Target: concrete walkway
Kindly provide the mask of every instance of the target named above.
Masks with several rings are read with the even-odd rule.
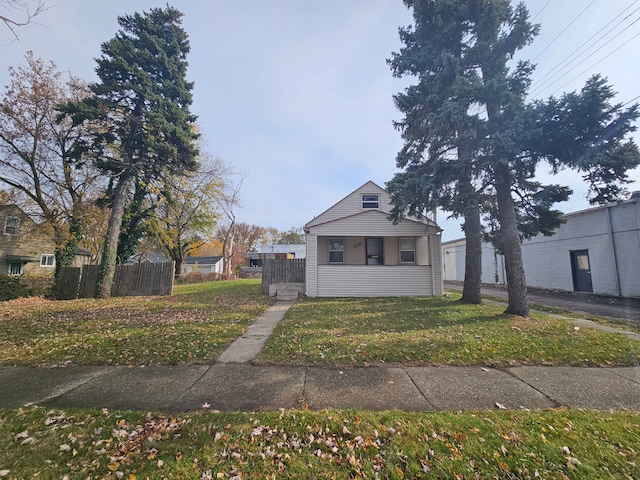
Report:
[[[107,366],[54,368],[20,367],[0,367],[0,408],[16,408],[31,403],[63,408],[69,407],[185,411],[207,408],[224,411],[256,411],[307,407],[311,409],[338,408],[358,408],[370,410],[398,409],[407,411],[468,410],[567,407],[607,410],[616,409],[640,410],[640,366],[608,368],[517,366],[504,368],[466,367],[408,367],[402,366],[330,368],[295,366],[255,366],[250,363],[260,352],[265,342],[293,302],[277,302],[211,365],[127,367],[111,367]]]
[[[294,301],[278,301],[253,323],[241,337],[230,345],[218,358],[216,362],[223,363],[243,363],[248,362],[256,358],[261,351],[270,335],[292,305]]]

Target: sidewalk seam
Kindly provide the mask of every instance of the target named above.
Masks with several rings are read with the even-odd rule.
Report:
[[[307,380],[308,374],[307,376],[308,371],[308,367],[304,367],[303,372],[303,376],[302,395],[302,399],[303,407],[306,403],[308,409],[308,405],[306,401],[307,385]]]
[[[546,393],[537,388],[516,375],[509,370],[509,368],[504,369],[496,369],[496,370],[505,372],[510,376],[515,379],[537,392],[554,404],[554,408],[558,408],[564,405],[556,399],[550,396]]]
[[[108,367],[97,372],[96,375],[93,375],[85,381],[75,384],[70,388],[63,390],[59,393],[54,392],[50,395],[46,397],[39,399],[32,403],[38,404],[42,404],[52,400],[60,398],[76,390],[105,375],[109,375],[115,371],[115,367]]]
[[[214,365],[209,365],[207,369],[187,388],[173,404],[172,406],[180,402],[187,393],[192,390],[195,385],[210,371],[213,366]]]
[[[618,374],[616,371],[616,367],[602,367],[602,369],[613,375],[614,375],[619,378],[640,385],[640,382],[637,381]]]
[[[425,394],[418,385],[410,374],[406,369],[401,369],[401,370],[411,381],[414,386],[429,406],[429,407],[434,410],[438,410],[437,409],[429,400]]]

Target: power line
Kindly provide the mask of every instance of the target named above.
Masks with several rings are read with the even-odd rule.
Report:
[[[542,12],[549,4],[551,1],[552,0],[547,0],[547,2],[545,4],[536,14],[531,20],[532,23]]]
[[[532,61],[534,61],[542,55],[560,36],[579,18],[596,0],[592,0],[570,23],[544,48]]]
[[[600,33],[635,4],[639,0],[636,0],[621,12],[576,49],[562,60],[553,68],[540,78],[536,80],[536,85],[534,93],[542,89],[544,85],[548,84],[553,78],[545,81],[546,78],[553,75],[558,69],[562,70],[576,61],[585,54],[620,25],[640,9],[640,7],[632,12],[596,40],[595,40],[591,46],[577,56],[576,55]],[[613,39],[617,38],[622,32],[619,32]],[[573,60],[567,62],[570,58],[576,56]],[[590,55],[591,56],[596,53],[598,50]]]
[[[531,94],[533,97],[546,88],[552,85],[568,75],[571,72],[585,63],[585,61],[595,56],[595,54],[608,45],[636,23],[640,18],[638,17],[629,25],[627,27],[590,54],[582,61],[560,75],[548,80],[541,85],[538,85]],[[615,50],[604,57],[590,67],[591,68],[596,65],[626,44],[637,36],[636,35],[630,39],[615,49]]]
[[[619,50],[624,46],[639,36],[640,36],[640,32],[639,32],[614,50],[583,71],[566,83],[554,91],[551,95],[552,95],[561,90],[575,80],[579,78],[585,73],[589,72],[591,69],[612,55]],[[563,75],[564,76],[567,74]]]

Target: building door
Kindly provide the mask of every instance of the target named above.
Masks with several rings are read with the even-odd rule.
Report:
[[[367,265],[383,265],[383,238],[366,238],[366,255]]]
[[[573,277],[574,289],[576,291],[589,292],[593,292],[590,264],[588,250],[578,250],[574,251],[570,251],[572,272]]]

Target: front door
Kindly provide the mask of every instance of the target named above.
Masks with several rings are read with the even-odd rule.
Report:
[[[366,238],[366,249],[367,265],[383,265],[383,238]]]
[[[590,264],[588,250],[570,251],[574,290],[576,291],[589,292],[593,292]]]

